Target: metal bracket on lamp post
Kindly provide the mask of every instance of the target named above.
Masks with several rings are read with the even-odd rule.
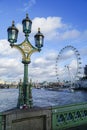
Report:
[[[20,82],[19,85],[20,89],[19,87],[19,92],[18,107],[21,107],[21,105],[27,107],[25,108],[29,107],[30,108],[32,103],[30,102],[32,101],[31,96],[32,98],[31,93],[31,84],[28,83],[28,64],[29,64],[31,60],[30,61],[30,56],[35,52],[40,52],[41,50],[42,45],[43,47],[43,41],[44,37],[42,33],[40,32],[40,28],[38,29],[38,33],[34,36],[35,40],[35,46],[37,47],[35,47],[29,42],[28,38],[30,31],[31,33],[31,28],[32,22],[29,18],[27,13],[26,16],[26,18],[22,21],[23,27],[23,31],[25,34],[25,40],[20,44],[15,44],[13,43],[17,42],[18,30],[15,26],[13,21],[12,23],[12,26],[8,28],[8,41],[10,42],[10,46],[13,48],[15,48],[19,50],[21,52],[22,56],[22,62],[24,65],[24,74],[23,83]]]
[[[31,44],[27,38],[25,38],[24,42],[23,42],[20,44],[16,44],[16,45],[14,44],[10,44],[11,47],[13,48],[13,47],[17,49],[21,52],[22,56],[22,62],[30,63],[31,59],[30,61],[30,56],[35,52],[39,52],[42,50],[40,49],[35,47],[31,45]]]

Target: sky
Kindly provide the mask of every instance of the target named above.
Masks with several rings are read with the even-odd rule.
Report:
[[[87,62],[87,15],[86,17],[87,11],[87,0],[16,0],[18,1],[10,0],[0,0],[0,79],[6,81],[12,82],[13,81],[18,81],[23,78],[24,68],[23,64],[21,63],[22,57],[19,51],[13,48],[11,48],[7,39],[7,28],[11,25],[13,20],[15,21],[15,25],[18,29],[19,30],[18,39],[16,44],[19,44],[23,42],[25,37],[22,31],[22,20],[26,17],[26,13],[28,13],[29,17],[32,21],[32,31],[30,35],[29,36],[29,40],[32,44],[33,46],[35,45],[34,36],[37,32],[38,27],[40,27],[42,34],[43,32],[44,38],[44,45],[40,53],[34,53],[31,57],[31,62],[28,67],[29,71],[29,79],[31,78],[34,82],[53,81],[57,81],[57,78],[55,70],[56,62],[58,55],[61,51],[61,49],[69,45],[73,46],[79,53],[81,58],[82,66],[83,69]],[[65,49],[61,56],[63,60],[59,60],[57,67],[58,71],[57,73],[61,78],[62,74],[64,79],[66,76],[65,72],[60,73],[62,72],[61,71],[64,67],[66,64],[71,67],[72,73],[76,68],[77,58],[74,53],[73,57],[71,54],[72,49]],[[68,54],[68,56],[66,60],[65,55]],[[63,67],[61,66],[58,65],[63,64]],[[68,59],[73,59],[71,60]],[[67,59],[67,64],[66,62]]]

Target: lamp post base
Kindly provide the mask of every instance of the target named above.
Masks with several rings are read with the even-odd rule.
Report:
[[[30,80],[30,83],[27,83],[26,86],[26,90],[27,88],[26,93],[26,98],[23,97],[25,97],[24,93],[25,95],[24,87],[25,87],[23,83],[22,83],[20,79],[19,86],[18,85],[19,89],[19,94],[17,107],[21,109],[23,109],[32,108],[33,106],[32,93],[32,85]]]

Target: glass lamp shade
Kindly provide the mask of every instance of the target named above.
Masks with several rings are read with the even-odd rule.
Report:
[[[16,43],[17,41],[18,33],[18,29],[15,27],[14,22],[13,20],[12,25],[12,26],[7,29],[8,35],[8,41],[11,43]]]
[[[23,27],[23,31],[25,34],[29,34],[31,31],[32,22],[29,18],[27,13],[26,16],[26,18],[22,20],[24,21],[22,21]]]
[[[38,28],[38,33],[34,36],[35,40],[35,45],[38,49],[39,48],[43,47],[44,37],[42,33],[40,32],[40,28]]]

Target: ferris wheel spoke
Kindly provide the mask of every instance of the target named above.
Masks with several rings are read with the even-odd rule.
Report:
[[[54,72],[56,72],[57,80],[59,81],[64,80],[65,76],[66,77],[69,79],[74,81],[80,78],[82,68],[81,66],[82,64],[79,52],[76,48],[70,45],[69,45],[65,46],[65,47],[61,49],[56,59],[56,68],[55,66],[56,71]],[[69,62],[68,64],[66,63]]]

